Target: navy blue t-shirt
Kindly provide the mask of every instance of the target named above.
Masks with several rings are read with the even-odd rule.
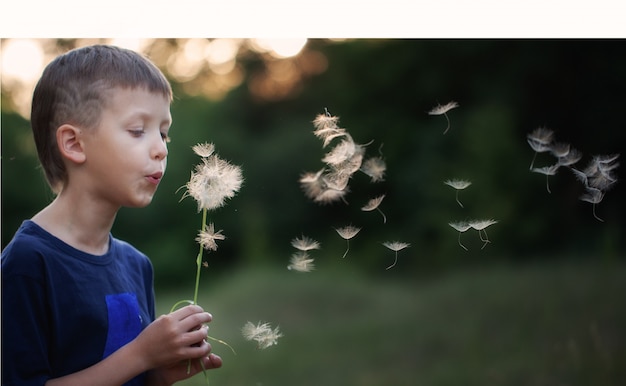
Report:
[[[76,249],[50,234],[31,220],[23,222],[12,240],[2,252],[1,262],[2,286],[2,385],[43,385],[47,380],[73,373],[93,365],[135,338],[155,318],[153,284],[153,268],[148,258],[129,244],[109,236],[109,251],[99,257]],[[143,376],[138,376],[126,385],[143,385]]]

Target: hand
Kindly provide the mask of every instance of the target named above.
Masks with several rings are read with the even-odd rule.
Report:
[[[152,370],[148,375],[148,378],[146,384],[153,386],[162,385],[170,385],[193,376],[204,370],[216,369],[222,366],[222,359],[218,356],[212,353],[207,356],[200,358],[191,359],[191,368],[189,365],[189,360],[182,361],[170,366],[163,367]]]
[[[157,368],[173,366],[188,359],[194,359],[207,357],[212,347],[205,340],[207,336],[208,327],[203,324],[212,321],[212,316],[197,305],[189,305],[166,315],[161,316],[144,329],[132,343],[138,355],[145,359],[146,370]]]

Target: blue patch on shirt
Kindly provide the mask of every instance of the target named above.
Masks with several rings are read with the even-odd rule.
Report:
[[[142,329],[142,324],[138,302],[135,294],[129,293],[120,293],[122,294],[106,295],[106,301],[108,312],[108,333],[103,358],[108,356],[138,336]]]

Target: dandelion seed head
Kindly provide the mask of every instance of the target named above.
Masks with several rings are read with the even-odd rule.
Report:
[[[317,241],[303,235],[301,238],[295,238],[291,241],[291,245],[295,248],[301,251],[315,250],[320,248],[320,243]]]
[[[192,173],[190,179],[186,185],[187,189],[186,195],[193,197],[198,204],[198,210],[203,209],[211,210],[223,206],[227,198],[232,198],[240,188],[243,182],[243,178],[239,167],[231,164],[215,155],[212,155],[207,158],[202,158],[202,163],[198,164]]]
[[[388,242],[383,242],[382,244],[389,249],[395,252],[397,252],[403,249],[410,247],[410,243],[408,243],[397,241],[386,241]]]
[[[443,105],[440,104],[431,109],[428,113],[430,115],[440,115],[444,114],[453,109],[459,106],[458,102],[452,101],[448,103]]]
[[[355,227],[351,225],[350,225],[343,227],[339,228],[335,228],[336,232],[344,239],[348,240],[354,237],[360,232],[361,228]]]
[[[314,259],[310,257],[306,251],[298,251],[292,255],[290,260],[290,264],[287,266],[288,270],[292,270],[300,272],[309,272],[315,269],[314,263]]]
[[[195,240],[206,250],[211,250],[215,251],[218,247],[216,241],[225,239],[225,235],[221,234],[222,230],[215,232],[213,223],[210,223],[205,230],[201,230]]]
[[[458,179],[455,179],[451,180],[447,180],[443,183],[457,190],[461,190],[465,189],[471,185],[472,184],[470,181]]]

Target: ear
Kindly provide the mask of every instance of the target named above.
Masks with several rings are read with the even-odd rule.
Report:
[[[77,127],[69,124],[64,124],[57,129],[56,134],[57,145],[61,154],[64,158],[77,164],[85,162],[86,157],[82,140],[83,130]]]

